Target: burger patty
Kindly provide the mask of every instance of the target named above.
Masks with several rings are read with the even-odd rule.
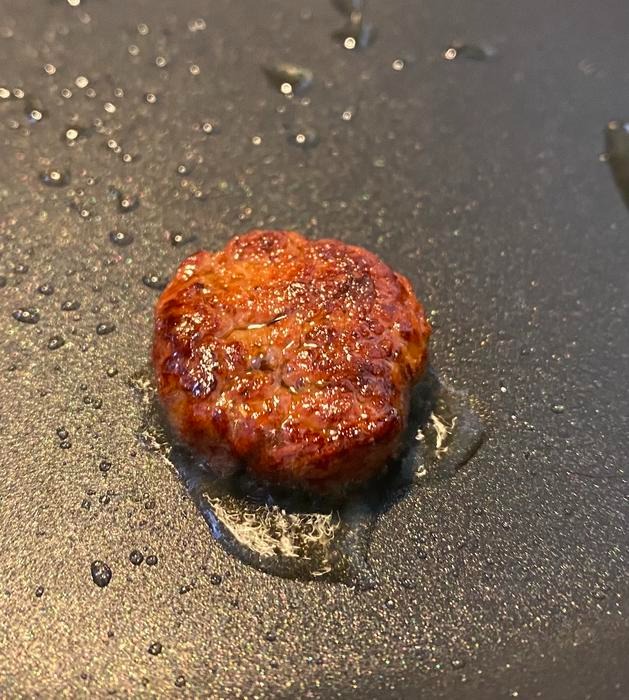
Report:
[[[183,440],[208,459],[209,468],[223,474],[242,466],[252,475],[266,481],[322,491],[361,482],[378,473],[397,452],[408,414],[410,389],[426,368],[430,327],[408,280],[367,250],[334,240],[310,240],[295,232],[255,230],[234,238],[218,253],[202,251],[184,260],[159,299],[155,311],[153,358],[159,396],[171,424]]]

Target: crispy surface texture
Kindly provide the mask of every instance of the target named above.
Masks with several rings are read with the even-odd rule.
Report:
[[[408,281],[367,250],[334,240],[310,240],[295,232],[255,230],[232,239],[223,250],[213,253],[202,251],[184,260],[158,301],[155,312],[153,358],[159,396],[169,420],[182,439],[208,459],[209,468],[224,474],[242,465],[252,475],[269,482],[324,491],[361,482],[381,471],[397,451],[408,413],[410,389],[426,368],[430,327]]]

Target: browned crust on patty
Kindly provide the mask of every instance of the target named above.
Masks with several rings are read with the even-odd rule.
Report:
[[[397,449],[408,411],[410,388],[426,367],[430,327],[408,281],[367,250],[334,240],[309,240],[295,232],[255,230],[234,238],[218,253],[199,252],[184,261],[156,305],[153,356],[159,395],[171,423],[185,441],[209,458],[210,467],[221,470],[242,464],[252,475],[274,482],[320,489],[362,481],[379,472]]]

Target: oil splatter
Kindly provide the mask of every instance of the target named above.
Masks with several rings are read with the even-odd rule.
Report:
[[[109,237],[110,241],[115,245],[120,247],[124,247],[128,246],[132,244],[134,240],[134,235],[128,231],[116,230],[110,232]]]
[[[47,343],[47,348],[50,350],[55,350],[60,348],[65,345],[65,341],[63,337],[59,335],[55,335],[50,338]]]
[[[494,48],[488,45],[480,44],[468,44],[456,41],[451,44],[443,53],[443,58],[449,61],[453,61],[459,58],[464,58],[477,61],[483,61],[491,58],[495,56],[497,52]]]
[[[319,135],[315,129],[308,127],[295,129],[288,135],[288,141],[293,145],[297,146],[303,149],[310,149],[316,147],[319,143]]]
[[[90,569],[92,580],[98,587],[102,588],[106,587],[110,583],[112,576],[111,568],[104,562],[100,560],[96,560],[92,562]]]
[[[215,540],[228,552],[250,566],[276,576],[304,580],[320,579],[366,589],[374,586],[378,573],[371,570],[367,555],[372,533],[379,515],[401,498],[419,499],[424,484],[439,482],[451,476],[474,455],[482,441],[483,431],[479,418],[468,408],[465,395],[446,388],[430,371],[414,391],[405,452],[381,478],[351,493],[324,497],[263,485],[242,473],[225,478],[213,473],[204,458],[198,456],[172,438],[157,405],[149,373],[145,371],[130,382],[143,406],[144,420],[139,432],[139,438],[145,449],[158,454],[177,471],[190,496],[204,517]]]
[[[13,312],[13,318],[18,321],[27,324],[37,324],[40,319],[40,315],[37,309],[31,308],[20,308]]]
[[[607,162],[609,163],[615,183],[627,207],[629,208],[629,122],[623,122],[615,120],[609,122],[605,131],[605,135],[607,154]]]
[[[52,187],[63,187],[69,183],[69,175],[60,170],[53,169],[40,173],[40,179],[43,184]]]
[[[332,36],[334,40],[341,44],[345,48],[349,50],[368,48],[375,41],[377,34],[375,27],[365,19],[365,4],[364,0],[334,0],[333,4],[337,10],[347,18],[345,26],[339,30],[335,31]]]
[[[196,241],[196,236],[193,234],[186,234],[179,231],[167,231],[167,237],[169,242],[171,246],[176,247],[180,247],[192,242]]]
[[[149,288],[155,290],[164,290],[168,283],[168,278],[159,274],[153,273],[143,275],[142,280],[143,284]]]
[[[314,78],[314,74],[310,69],[289,63],[281,63],[263,69],[271,85],[287,96],[298,95],[304,94],[312,85]]]
[[[102,336],[108,335],[116,330],[116,324],[112,322],[101,322],[96,327],[96,331],[97,335]]]

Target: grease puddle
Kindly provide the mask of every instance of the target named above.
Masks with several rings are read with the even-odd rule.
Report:
[[[130,381],[142,404],[144,419],[139,435],[144,448],[157,453],[176,470],[191,497],[206,521],[213,537],[226,551],[246,564],[273,575],[300,580],[323,579],[362,589],[374,587],[377,573],[372,571],[367,557],[372,533],[378,516],[402,498],[420,499],[422,488],[449,478],[474,455],[483,440],[483,429],[479,418],[468,407],[465,395],[443,385],[432,371],[414,388],[409,424],[405,441],[406,451],[385,476],[342,498],[320,497],[262,485],[242,474],[227,478],[214,476],[205,466],[205,460],[174,439],[169,433],[155,397],[155,390],[147,370]]]

